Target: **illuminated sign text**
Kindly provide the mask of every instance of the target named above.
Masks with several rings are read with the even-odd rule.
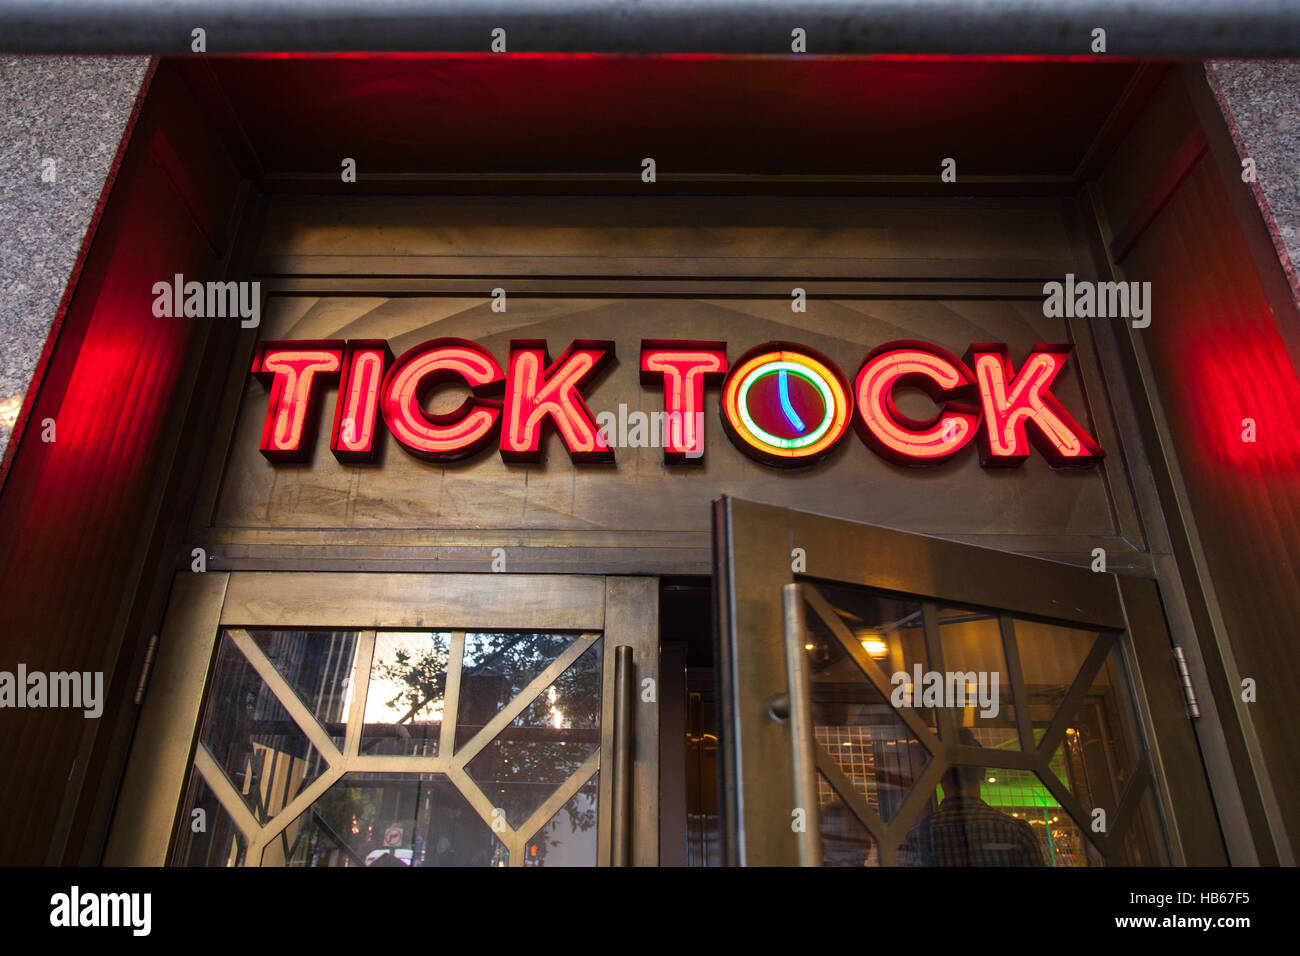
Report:
[[[1017,466],[1029,456],[1031,444],[1054,467],[1087,466],[1105,453],[1051,391],[1073,349],[1068,345],[1034,345],[1016,366],[1005,343],[973,344],[963,359],[924,341],[892,341],[869,352],[851,382],[829,357],[797,343],[771,342],[748,351],[729,365],[726,343],[682,340],[643,340],[639,364],[641,384],[663,392],[664,462],[696,465],[705,457],[704,406],[706,389],[718,388],[723,430],[738,449],[758,461],[780,467],[804,467],[827,457],[852,429],[866,446],[894,464],[920,468],[942,464],[974,441],[984,466]],[[616,457],[606,410],[594,416],[585,397],[615,357],[614,342],[578,339],[553,360],[543,339],[511,341],[504,369],[486,349],[465,339],[443,338],[423,342],[396,358],[383,340],[263,341],[256,351],[251,372],[268,386],[269,397],[260,448],[270,461],[303,461],[311,454],[324,391],[338,387],[329,448],[341,462],[374,462],[385,430],[410,454],[435,462],[454,462],[494,446],[506,462],[540,462],[545,435],[556,433],[574,462],[612,462]],[[896,393],[906,387],[924,392],[934,404],[934,413],[918,420],[900,411]],[[435,414],[427,410],[431,394],[451,382],[470,394],[456,409]]]

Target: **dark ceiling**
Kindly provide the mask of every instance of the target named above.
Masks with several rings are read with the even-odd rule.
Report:
[[[794,176],[935,177],[945,156],[957,159],[959,177],[1081,177],[1114,146],[1164,68],[1139,61],[1008,58],[862,58],[552,55],[276,55],[178,60],[208,109],[237,124],[262,170],[269,176],[337,175],[342,157],[354,157],[363,173],[400,175],[582,173],[639,175],[643,157],[654,157],[660,175],[726,173]]]

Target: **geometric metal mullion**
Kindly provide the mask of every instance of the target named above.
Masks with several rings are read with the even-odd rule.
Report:
[[[893,708],[893,712],[907,727],[912,734],[926,749],[932,755],[938,751],[942,745],[935,733],[919,715],[914,707]],[[868,657],[862,647],[848,649],[859,667],[867,672],[868,677],[887,703],[892,695],[893,688],[886,678],[882,669]]]
[[[567,632],[573,642],[529,682],[468,741],[458,754],[455,750],[463,679],[466,631],[451,631],[443,699],[443,717],[438,739],[439,757],[367,756],[360,750],[366,730],[366,713],[379,631],[357,628],[352,671],[352,695],[341,718],[345,721],[338,743],[247,629],[227,626],[217,634],[229,636],[236,649],[327,766],[268,822],[259,823],[257,808],[251,810],[229,776],[200,741],[189,765],[207,785],[246,845],[243,866],[260,866],[264,860],[279,859],[282,842],[286,860],[291,849],[297,852],[311,825],[306,824],[293,842],[286,836],[346,774],[358,771],[441,774],[493,831],[493,838],[509,852],[509,866],[524,866],[526,846],[581,789],[591,785],[600,769],[602,752],[599,747],[516,828],[500,815],[478,783],[469,776],[468,764],[602,638],[602,632],[558,626],[554,630]]]
[[[511,866],[518,855],[522,867],[526,844],[535,837],[537,833],[582,787],[586,785],[599,768],[600,749],[596,749],[573,774],[562,783],[542,805],[537,808],[529,818],[522,823],[516,832],[517,845],[511,847]]]
[[[497,809],[468,772],[468,764],[507,726],[552,683],[601,638],[599,631],[579,634],[570,646],[528,684],[472,738],[458,752],[444,753],[447,739],[454,742],[459,713],[458,702],[463,664],[464,632],[453,632],[449,663],[449,676],[444,698],[444,718],[439,758],[416,758],[428,769],[444,773],[507,850],[511,867],[523,866],[523,847],[533,833],[527,830],[538,810],[516,830],[503,814],[496,814]],[[573,787],[565,800],[580,788],[599,766],[599,747],[596,753],[558,787],[561,791]],[[456,699],[456,710],[451,709],[453,694]],[[376,762],[385,758],[369,758]],[[547,821],[543,820],[535,826],[539,827]]]
[[[372,755],[359,753],[359,742],[364,729],[364,713],[370,691],[370,677],[375,646],[375,632],[363,632],[363,641],[359,648],[357,670],[367,674],[363,692],[354,698],[354,710],[357,714],[357,745],[345,755],[346,765],[349,770],[364,770],[370,772],[417,773],[445,773],[451,761],[446,740],[454,740],[456,708],[458,702],[460,677],[459,666],[464,644],[464,632],[452,632],[443,701],[443,714],[437,756],[409,755]],[[368,647],[364,640],[366,633],[372,636]]]
[[[601,634],[588,632],[579,635],[572,644],[541,673],[535,678],[451,758],[453,766],[464,767],[485,747],[575,661],[595,643]]]
[[[853,660],[884,700],[889,701],[893,692],[893,684],[880,666],[868,656],[839,617],[813,586],[805,583],[804,588],[805,599],[840,643],[843,649]],[[931,729],[916,713],[914,708],[894,708],[894,712],[932,755],[940,746],[939,740]]]
[[[1051,770],[1047,758],[1043,757],[1037,776],[1065,811],[1074,821],[1081,834],[1092,843],[1104,859],[1108,859],[1111,845],[1108,835],[1092,832],[1090,814]]]
[[[1126,833],[1129,825],[1136,814],[1137,808],[1150,782],[1150,763],[1148,753],[1142,750],[1137,766],[1132,773],[1114,813],[1106,834],[1118,847],[1118,842]]]
[[[1032,719],[1030,711],[1027,687],[1016,642],[1014,621],[1009,615],[999,615],[999,626],[1005,662],[1012,693],[1012,697],[1021,751],[1027,753],[1033,752],[1036,748],[1032,730]]]
[[[444,690],[443,711],[438,752],[439,756],[450,757],[454,752],[454,745],[459,713],[459,704],[465,643],[465,631],[453,631],[451,637]]]
[[[348,771],[364,771],[372,773],[445,773],[452,764],[450,759],[442,756],[398,755],[363,755],[348,761],[345,765]]]
[[[494,835],[511,853],[511,861],[516,857],[514,852],[518,835],[504,814],[496,815],[496,808],[462,766],[452,764],[447,766],[444,772],[481,818],[492,830]],[[496,830],[494,822],[504,827],[500,832]]]
[[[1003,769],[1025,771],[1036,771],[1044,767],[1045,761],[1039,754],[964,745],[953,745],[945,748],[945,755],[950,766],[974,766],[992,769]]]
[[[226,632],[239,650],[311,743],[332,767],[341,766],[342,756],[330,737],[311,711],[303,704],[297,694],[248,634],[245,629],[231,629]]]
[[[925,601],[922,606],[923,634],[927,653],[928,671],[946,674],[946,668],[944,658],[936,603],[931,601]],[[957,740],[955,716],[949,706],[936,707],[936,722],[940,740],[952,745]],[[920,695],[921,688],[914,688],[914,695]]]
[[[261,829],[255,841],[251,841],[246,859],[249,866],[261,866],[262,851],[286,828],[295,820],[304,813],[337,782],[342,778],[345,772],[341,764],[335,763],[304,789]]]
[[[226,774],[204,745],[200,741],[195,748],[193,765],[242,834],[250,846],[256,840],[261,826],[248,808],[242,796]],[[183,825],[189,822],[183,820]]]
[[[816,767],[827,780],[831,787],[879,844],[887,832],[887,826],[880,814],[871,807],[857,790],[853,783],[838,765],[834,759],[820,742],[814,742],[814,747]]]
[[[360,633],[352,678],[353,699],[349,713],[343,752],[344,765],[354,762],[359,752],[359,745],[362,734],[369,687],[369,677],[372,664],[376,640],[376,631],[367,630]]]
[[[1063,739],[1067,727],[1105,661],[1116,639],[1116,635],[1110,632],[1101,632],[1058,708],[1058,713],[1037,747],[1048,759]]]
[[[921,810],[929,803],[949,766],[942,750],[934,755],[921,774],[913,784],[911,791],[905,798],[894,818],[887,826],[886,838],[882,852],[882,865],[896,865],[896,853],[920,815]]]

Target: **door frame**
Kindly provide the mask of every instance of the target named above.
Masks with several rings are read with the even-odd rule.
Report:
[[[1157,805],[1166,829],[1174,865],[1225,865],[1227,857],[1200,750],[1186,712],[1156,583],[1031,557],[724,496],[714,506],[716,600],[715,663],[719,681],[722,808],[725,858],[729,864],[797,865],[801,860],[799,841],[791,826],[791,808],[800,806],[791,725],[798,722],[797,701],[786,667],[783,588],[802,578],[816,578],[954,604],[993,608],[1004,613],[1123,633],[1118,643],[1128,671]],[[787,695],[791,720],[775,719],[770,708],[777,695]],[[800,549],[801,571],[794,571],[795,549]],[[770,649],[770,653],[746,653],[746,647]]]
[[[177,573],[171,593],[154,670],[134,738],[104,857],[105,865],[162,866],[169,862],[191,767],[199,757],[197,739],[220,637],[228,629],[255,627],[351,629],[364,634],[356,666],[369,665],[362,657],[367,632],[373,649],[373,629],[500,630],[565,630],[603,639],[601,745],[594,759],[599,779],[598,865],[624,858],[629,865],[652,866],[658,864],[659,730],[657,694],[642,692],[659,684],[658,578],[581,575],[250,572]],[[448,772],[451,757],[367,758],[401,762],[402,769]],[[349,747],[359,731],[357,707],[349,721]],[[522,865],[521,851],[510,856]]]

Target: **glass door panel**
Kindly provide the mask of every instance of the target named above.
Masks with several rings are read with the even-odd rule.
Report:
[[[310,592],[290,574],[187,575],[179,579],[159,672],[185,675],[147,702],[124,790],[144,798],[123,806],[110,840],[110,861],[204,866],[576,866],[609,863],[653,864],[658,854],[658,716],[656,695],[636,692],[658,681],[657,581],[646,578],[596,580],[565,576],[445,575],[421,596],[421,579],[408,575],[319,575],[319,599],[284,602],[284,592]],[[187,753],[176,746],[185,735],[194,742]]]
[[[575,865],[596,865],[597,803],[579,799],[566,815],[574,833],[561,841],[551,820],[597,778],[602,711],[601,636],[593,633],[521,632],[296,631],[228,629],[223,632],[193,767],[205,786],[194,786],[177,822],[182,834],[204,816],[214,794],[253,851],[244,856],[248,863],[291,866],[509,866],[513,854],[535,863],[545,858],[542,846],[565,846],[558,856]],[[173,862],[184,863],[193,849],[181,838]]]

